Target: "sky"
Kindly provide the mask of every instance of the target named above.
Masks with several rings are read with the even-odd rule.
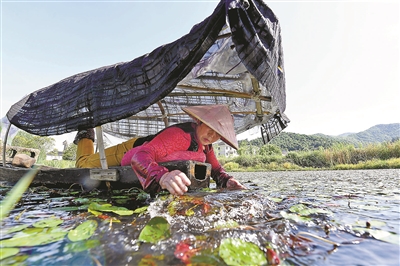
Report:
[[[349,132],[360,132],[378,124],[400,123],[399,21],[400,1],[315,1],[265,1],[280,21],[283,46],[287,101],[285,113],[291,121],[285,131],[303,134],[316,134],[337,135]],[[191,27],[211,14],[219,1],[78,1],[67,0],[63,1],[30,1],[1,0],[1,91],[0,117],[4,117],[12,104],[28,94],[75,74],[115,63],[128,61],[150,52],[158,46],[174,41],[190,31]]]

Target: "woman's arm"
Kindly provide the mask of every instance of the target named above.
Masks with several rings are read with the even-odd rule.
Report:
[[[186,151],[190,145],[191,137],[189,133],[186,133],[181,129],[177,127],[171,127],[164,130],[149,142],[133,149],[131,161],[131,166],[138,177],[145,191],[151,191],[158,192],[161,188],[160,183],[160,179],[169,172],[167,168],[161,166],[157,163],[162,161],[171,154],[180,151]]]

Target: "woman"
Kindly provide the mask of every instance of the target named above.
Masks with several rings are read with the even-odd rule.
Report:
[[[197,122],[192,122],[173,125],[163,130],[154,136],[146,138],[133,139],[105,150],[107,161],[109,166],[123,165],[121,166],[131,165],[146,192],[156,192],[166,188],[172,195],[184,195],[190,185],[190,180],[184,173],[178,170],[170,171],[157,163],[178,160],[191,160],[210,163],[212,168],[211,175],[219,187],[225,187],[231,189],[244,189],[246,188],[231,176],[227,174],[218,161],[211,145],[220,138],[233,148],[238,149],[233,123],[233,119],[226,105],[209,105],[181,108]],[[74,142],[78,144],[76,167],[100,167],[99,155],[94,153],[93,145],[94,137],[94,130],[79,131]]]

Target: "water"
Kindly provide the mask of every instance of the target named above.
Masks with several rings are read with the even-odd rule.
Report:
[[[400,265],[399,247],[400,195],[399,170],[361,170],[353,171],[262,172],[254,173],[231,173],[250,189],[245,191],[192,192],[183,197],[173,197],[169,195],[161,195],[154,200],[136,190],[100,191],[83,192],[77,187],[67,190],[63,189],[31,188],[7,219],[3,221],[1,239],[8,239],[17,233],[6,233],[7,229],[20,224],[32,225],[35,221],[51,217],[59,217],[64,221],[59,227],[69,231],[85,220],[95,220],[99,222],[95,233],[89,240],[72,242],[67,237],[49,244],[20,247],[18,254],[0,261],[1,265],[103,265],[185,265],[173,254],[181,243],[187,244],[194,250],[210,259],[207,264],[226,265],[218,255],[218,249],[223,239],[236,238],[256,244],[263,252],[267,252],[267,244],[279,257],[281,265]],[[154,244],[137,241],[141,231],[154,216],[164,217],[170,226],[171,236]],[[88,211],[89,202],[108,203],[134,210],[139,207],[148,206],[147,213],[123,216],[107,212],[97,217]],[[2,196],[8,191],[9,187],[3,187]],[[114,217],[113,222],[106,218]]]

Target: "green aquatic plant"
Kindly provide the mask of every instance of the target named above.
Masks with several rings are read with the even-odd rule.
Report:
[[[124,207],[111,206],[113,205],[107,203],[105,204],[100,204],[95,202],[91,202],[88,208],[88,211],[97,214],[102,214],[98,212],[112,212],[122,216],[125,215],[132,215],[133,213],[133,211],[128,209]]]
[[[219,249],[219,254],[223,259],[227,265],[267,265],[267,260],[264,254],[256,244],[249,242],[243,240],[238,238],[227,238],[222,240]]]
[[[53,228],[32,228],[28,228],[14,235],[12,238],[3,240],[0,241],[0,248],[9,247],[20,247],[31,246],[29,247],[43,245],[59,241],[63,239],[68,232],[68,231],[62,229],[57,227]]]
[[[0,205],[0,222],[7,216],[14,207],[17,202],[19,201],[23,194],[28,188],[34,178],[39,170],[39,168],[33,168],[20,179],[17,184],[13,187],[2,201]]]
[[[166,219],[162,217],[153,217],[146,225],[142,230],[139,236],[138,240],[144,242],[152,243],[155,244],[162,240],[170,237],[171,235],[170,229],[170,225]]]
[[[59,218],[54,217],[52,218],[43,219],[34,223],[33,226],[37,228],[55,227],[63,223],[63,220]]]
[[[91,220],[87,220],[78,226],[74,229],[69,231],[68,234],[68,239],[74,242],[88,239],[89,238],[93,235],[96,230],[98,225],[97,221]]]
[[[4,259],[15,255],[19,253],[19,248],[0,248],[0,261]]]

